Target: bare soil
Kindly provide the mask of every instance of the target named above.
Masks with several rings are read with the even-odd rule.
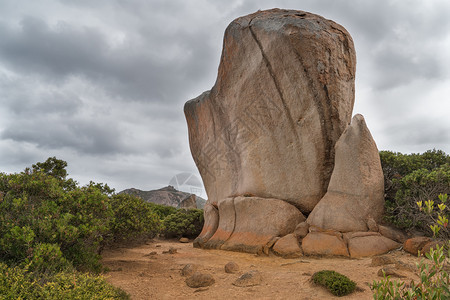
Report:
[[[108,282],[123,289],[130,294],[132,299],[288,299],[372,299],[372,293],[369,286],[373,281],[381,278],[376,274],[381,267],[374,267],[370,266],[372,259],[368,258],[358,259],[305,257],[294,259],[286,259],[275,256],[256,256],[251,254],[216,250],[206,250],[193,248],[192,243],[183,243],[173,240],[154,240],[140,246],[108,250],[103,253],[103,264],[111,270],[105,276]],[[335,297],[325,289],[311,282],[311,275],[318,271],[327,269],[339,272],[345,275],[357,283],[357,291],[345,297]],[[211,274],[215,279],[215,283],[211,287],[197,289],[188,287],[185,282],[186,278],[181,275],[181,269],[188,263],[199,265],[199,271]],[[238,287],[231,284],[240,276],[249,270],[258,270],[262,275],[263,279],[261,285],[250,287]],[[415,265],[420,259],[399,250],[386,255],[410,265]],[[229,274],[224,271],[224,265],[231,261],[238,263],[241,272],[234,274]],[[410,271],[401,270],[398,272],[405,276],[402,280],[409,282],[411,279],[418,280],[417,275]],[[163,253],[172,247],[178,249],[175,254]]]

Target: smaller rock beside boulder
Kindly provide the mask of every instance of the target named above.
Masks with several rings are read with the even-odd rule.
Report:
[[[432,241],[431,238],[425,237],[415,237],[406,240],[403,245],[403,248],[405,251],[414,255],[418,255],[418,252],[421,251],[424,246],[428,243]]]
[[[210,286],[215,283],[215,280],[212,275],[204,273],[196,272],[191,276],[187,278],[185,282],[186,282],[187,286],[194,288],[205,287]]]
[[[275,253],[276,254],[285,258],[297,258],[303,256],[303,254],[302,250],[299,245],[297,237],[293,234],[289,234],[279,239],[274,245],[272,249]]]
[[[256,270],[252,270],[252,271],[247,272],[242,275],[234,282],[233,281],[233,285],[240,287],[248,287],[253,286],[260,285],[262,281],[262,277],[260,272]]]
[[[351,238],[348,242],[348,246],[350,257],[354,258],[365,257],[383,254],[387,252],[396,248],[398,248],[402,245],[398,243],[383,236],[371,235],[373,236],[364,236]]]
[[[231,261],[226,264],[224,268],[225,268],[225,272],[228,273],[233,274],[238,272],[239,271],[239,267],[236,263]]]
[[[182,243],[189,243],[190,242],[188,238],[184,237],[183,237],[179,239],[179,242]]]

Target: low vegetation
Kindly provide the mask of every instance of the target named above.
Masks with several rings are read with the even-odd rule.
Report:
[[[105,184],[91,182],[87,185],[81,187],[73,180],[67,178],[67,163],[53,157],[42,163],[38,163],[18,174],[8,174],[0,173],[0,299],[128,299],[128,294],[109,285],[99,274],[103,271],[100,261],[100,255],[103,248],[121,243],[151,238],[159,234],[170,236],[196,236],[203,225],[203,215],[201,210],[183,211],[145,202],[141,199],[130,195],[117,194]],[[177,220],[183,226],[173,226],[166,219]]]
[[[312,278],[313,282],[326,288],[335,296],[344,296],[349,294],[353,292],[356,287],[356,283],[345,276],[335,271],[327,270],[323,270],[313,274]]]
[[[430,225],[434,224],[438,217],[439,210],[435,210],[430,214],[423,214],[417,203],[424,203],[429,200],[434,201],[438,198],[439,194],[450,194],[450,156],[439,150],[431,150],[421,154],[404,154],[387,151],[381,151],[380,155],[385,181],[385,221],[401,229],[409,231],[419,231],[429,236],[433,235]],[[449,240],[450,236],[448,229],[444,228],[441,233],[441,238]]]

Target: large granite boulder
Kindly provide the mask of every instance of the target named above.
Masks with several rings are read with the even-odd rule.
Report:
[[[356,58],[352,39],[343,27],[320,16],[300,11],[274,9],[267,11],[262,11],[236,19],[226,29],[222,54],[217,79],[213,88],[185,104],[184,110],[188,125],[191,152],[202,177],[210,202],[216,206],[219,200],[238,195],[250,194],[258,197],[282,199],[296,206],[303,212],[310,212],[326,192],[334,164],[334,145],[350,121],[354,102],[354,82]]]
[[[355,54],[352,38],[343,27],[320,16],[301,11],[273,9],[256,13],[236,19],[226,29],[222,54],[216,82],[211,90],[186,103],[184,109],[188,125],[191,152],[201,175],[208,195],[208,201],[205,207],[205,227],[193,246],[267,254],[271,251],[280,255],[291,254],[350,256],[348,244],[352,240],[352,251],[359,256],[379,252],[364,248],[360,242],[366,239],[345,240],[342,232],[377,231],[383,207],[383,176],[376,146],[362,116],[351,117],[354,102]],[[386,250],[391,244],[380,236],[366,240],[386,242]],[[304,215],[309,215],[306,224]]]

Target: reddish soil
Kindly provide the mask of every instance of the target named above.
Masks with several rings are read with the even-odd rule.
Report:
[[[381,267],[370,267],[371,258],[356,259],[304,257],[296,259],[285,259],[275,256],[257,256],[250,254],[224,251],[220,250],[206,250],[193,248],[192,243],[182,243],[171,240],[155,240],[141,246],[108,250],[103,253],[103,264],[111,270],[104,275],[110,283],[123,289],[130,294],[132,299],[267,299],[372,299],[372,293],[369,286],[374,280],[379,280],[377,273]],[[312,283],[310,279],[313,273],[325,269],[337,271],[347,276],[357,283],[358,291],[344,297],[335,297],[325,289]],[[181,269],[188,263],[200,265],[199,271],[211,274],[215,279],[215,283],[211,287],[197,289],[188,287],[185,282],[186,278],[181,275]],[[231,284],[243,273],[252,270],[258,270],[262,275],[262,282],[259,286],[247,287],[238,287]],[[394,251],[386,255],[413,266],[419,259],[401,251]],[[232,260],[240,266],[240,272],[233,274],[224,273],[224,265]],[[418,276],[410,271],[398,271],[407,278],[401,279],[409,282],[412,278],[417,282]],[[162,254],[173,246],[178,252],[174,254]],[[157,254],[150,255],[151,251]]]

